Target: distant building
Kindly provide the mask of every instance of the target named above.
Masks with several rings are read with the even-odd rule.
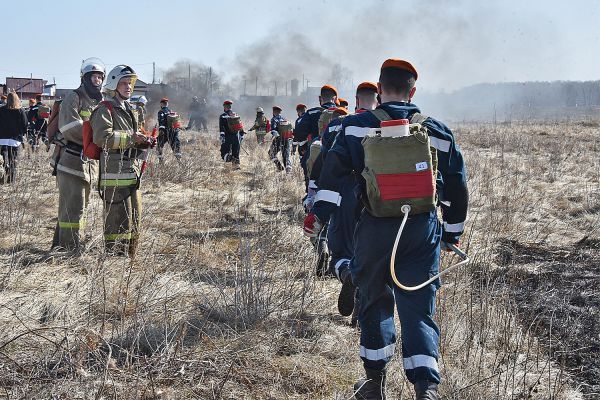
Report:
[[[147,93],[149,89],[149,85],[145,82],[140,79],[137,79],[135,83],[133,94],[134,95],[147,95]]]
[[[23,78],[7,77],[6,82],[5,89],[6,93],[15,92],[18,94],[21,99],[25,99],[34,98],[38,94],[43,94],[45,86],[47,82],[43,79],[31,78]]]

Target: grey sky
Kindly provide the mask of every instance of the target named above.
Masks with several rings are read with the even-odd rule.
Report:
[[[600,1],[477,1],[473,0],[439,1],[316,1],[294,2],[270,0],[232,0],[225,2],[183,0],[134,2],[128,3],[116,0],[93,2],[58,0],[54,2],[33,3],[3,2],[4,33],[0,65],[0,76],[34,76],[56,81],[62,87],[73,87],[79,82],[78,69],[82,58],[98,56],[111,66],[117,63],[127,63],[133,66],[144,80],[152,79],[152,60],[157,64],[158,76],[178,59],[185,58],[213,66],[227,78],[243,75],[236,62],[256,42],[274,44],[264,59],[273,67],[284,57],[298,63],[299,67],[316,86],[328,78],[306,60],[295,60],[297,53],[293,42],[279,42],[278,38],[297,33],[305,36],[306,44],[331,62],[340,63],[351,71],[353,81],[376,80],[379,66],[386,57],[399,57],[411,60],[420,72],[419,86],[428,90],[450,89],[480,82],[539,80],[600,80]],[[10,40],[13,31],[20,32],[20,40]]]

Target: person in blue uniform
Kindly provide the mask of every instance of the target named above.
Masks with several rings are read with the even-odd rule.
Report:
[[[390,260],[396,235],[403,217],[376,217],[371,210],[364,179],[361,174],[365,168],[365,154],[362,140],[375,128],[380,127],[381,120],[375,112],[365,112],[344,118],[342,128],[326,157],[320,178],[319,189],[311,212],[305,217],[304,230],[309,237],[315,235],[340,204],[343,178],[356,173],[360,186],[359,195],[364,207],[355,230],[355,250],[349,266],[352,278],[360,293],[360,308],[358,318],[361,330],[360,339],[360,354],[367,377],[356,382],[354,388],[358,399],[385,399],[386,368],[395,351],[396,333],[394,322],[394,307],[397,311],[401,323],[403,367],[408,380],[414,384],[417,400],[440,399],[436,389],[441,379],[438,365],[439,349],[439,329],[433,318],[436,293],[440,285],[439,279],[417,291],[405,291],[394,285],[390,272]],[[382,110],[393,120],[407,119],[420,122],[427,130],[431,146],[436,149],[438,163],[435,189],[443,221],[439,221],[435,210],[410,215],[398,243],[395,261],[395,273],[398,280],[409,285],[420,284],[439,272],[440,250],[448,244],[457,244],[464,230],[468,201],[467,178],[462,155],[450,129],[442,123],[430,117],[424,117],[417,106],[410,102],[416,91],[417,70],[408,62],[398,59],[388,59],[381,66],[378,88],[381,104],[376,110]]]

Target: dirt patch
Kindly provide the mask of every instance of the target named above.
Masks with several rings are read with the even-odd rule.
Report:
[[[559,364],[564,365],[581,385],[583,393],[590,395],[600,391],[600,297],[597,290],[600,285],[600,241],[592,239],[585,238],[569,247],[564,248],[526,244],[510,240],[504,241],[498,259],[502,267],[497,273],[506,277],[509,290],[516,303],[524,327],[529,327],[545,345],[551,355]]]

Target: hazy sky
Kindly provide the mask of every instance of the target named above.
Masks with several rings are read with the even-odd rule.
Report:
[[[381,62],[390,56],[411,60],[420,72],[419,85],[429,90],[451,89],[480,82],[539,80],[600,80],[600,1],[572,0],[568,2],[555,0],[509,1],[489,0],[425,1],[326,0],[297,2],[270,0],[193,1],[185,0],[124,2],[120,0],[90,1],[56,0],[52,2],[24,2],[2,1],[3,37],[0,56],[0,82],[4,76],[34,76],[56,81],[60,87],[73,87],[78,84],[80,63],[83,58],[94,56],[101,58],[110,67],[118,63],[127,63],[139,72],[141,80],[152,81],[152,62],[156,61],[158,77],[177,60],[184,58],[212,66],[227,78],[242,74],[235,62],[259,42],[274,45],[264,59],[273,68],[284,58],[298,65],[314,85],[320,85],[327,77],[313,69],[314,61],[300,59],[294,41],[280,39],[296,34],[303,36],[313,55],[317,52],[330,62],[341,64],[352,72],[353,81],[376,80]],[[12,32],[19,32],[20,40],[11,40]]]

